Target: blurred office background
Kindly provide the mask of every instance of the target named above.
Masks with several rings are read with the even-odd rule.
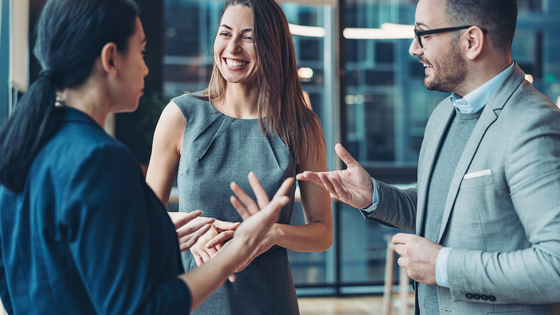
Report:
[[[432,110],[447,94],[427,91],[423,84],[424,69],[417,59],[407,54],[412,38],[416,0],[280,0],[280,4],[291,25],[303,89],[308,93],[314,111],[319,115],[325,132],[329,171],[343,167],[333,151],[334,143],[341,142],[374,177],[388,183],[409,187],[415,184],[417,162],[425,125]],[[146,58],[150,71],[139,109],[135,113],[115,115],[107,124],[107,130],[132,149],[141,163],[148,164],[153,133],[160,112],[171,98],[187,91],[199,91],[207,87],[213,63],[213,43],[223,5],[221,1],[172,0],[137,0],[141,8],[141,17],[148,39]],[[289,253],[294,280],[299,296],[337,296],[379,293],[383,291],[387,237],[400,231],[374,223],[366,222],[357,210],[334,201],[335,244],[324,253]],[[554,101],[560,99],[560,0],[518,0],[520,10],[516,35],[513,46],[513,59],[533,78],[535,87]],[[38,75],[40,67],[32,55],[34,26],[45,0],[0,0],[0,126],[4,123],[21,96]],[[297,204],[291,224],[303,224],[301,204]]]

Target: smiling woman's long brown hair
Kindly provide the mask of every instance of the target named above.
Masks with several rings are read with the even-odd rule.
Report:
[[[321,153],[319,149],[325,145],[318,117],[306,105],[297,71],[295,51],[287,20],[282,10],[274,0],[227,0],[222,11],[221,17],[229,6],[242,5],[251,9],[253,22],[253,29],[252,34],[259,68],[257,74],[258,94],[258,114],[260,127],[264,135],[272,132],[280,137],[295,156],[296,163],[299,163],[303,153],[317,156]],[[223,102],[227,82],[223,77],[215,63],[208,88],[198,93],[204,95],[203,97],[193,94],[193,96],[218,103]]]

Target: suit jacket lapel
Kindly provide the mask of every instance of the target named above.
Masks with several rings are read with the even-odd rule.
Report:
[[[430,120],[435,121],[434,131],[430,133],[430,139],[425,139],[426,148],[419,165],[420,170],[418,180],[418,204],[416,224],[416,230],[417,234],[423,236],[424,234],[423,228],[425,212],[427,204],[427,194],[434,166],[446,131],[454,116],[454,107],[449,99],[446,99],[439,104]]]
[[[516,64],[513,71],[502,83],[494,93],[485,107],[473,132],[470,137],[460,159],[452,180],[448,194],[442,220],[442,223],[437,243],[440,243],[446,229],[459,189],[460,185],[472,161],[483,138],[487,130],[492,124],[499,117],[499,113],[514,92],[524,80],[524,73]]]
[[[450,185],[442,220],[442,223],[438,239],[438,243],[440,243],[442,237],[448,222],[460,185],[484,135],[489,126],[497,119],[497,117],[492,109],[487,106],[484,109],[475,128],[472,133],[462,154]]]

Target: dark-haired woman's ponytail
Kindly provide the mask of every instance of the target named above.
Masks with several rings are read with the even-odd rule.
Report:
[[[29,170],[35,158],[44,145],[54,134],[58,128],[62,119],[62,112],[55,107],[56,95],[53,72],[44,70],[38,80],[31,85],[15,108],[12,115],[0,131],[0,183],[14,193],[18,193],[23,190]]]

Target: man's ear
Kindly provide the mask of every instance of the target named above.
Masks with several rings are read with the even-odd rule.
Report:
[[[115,43],[110,42],[105,44],[100,55],[101,63],[103,70],[107,73],[115,76],[118,74],[117,67],[118,61],[119,63],[118,56],[119,58],[117,47]]]
[[[466,43],[467,47],[466,56],[468,59],[473,60],[477,58],[482,52],[485,44],[485,37],[483,32],[480,28],[476,27],[471,27],[465,31],[462,37],[466,38],[467,42]]]

